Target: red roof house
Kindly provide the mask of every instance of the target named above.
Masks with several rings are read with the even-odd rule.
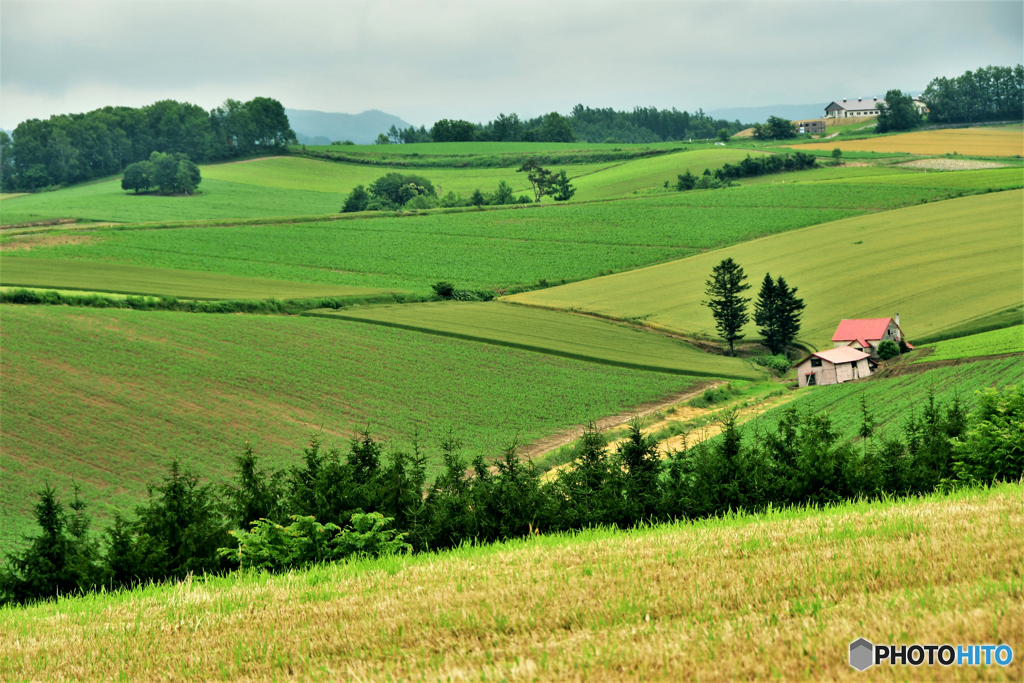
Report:
[[[878,358],[877,347],[883,340],[891,340],[897,343],[903,340],[899,322],[899,314],[892,318],[862,319],[842,319],[832,338],[835,348],[845,347],[849,346],[853,348],[867,353],[874,358]]]

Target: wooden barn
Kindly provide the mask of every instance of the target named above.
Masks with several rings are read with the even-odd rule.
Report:
[[[899,344],[903,339],[903,335],[899,325],[899,313],[893,318],[865,319],[842,319],[832,338],[835,348],[850,347],[867,353],[874,359],[878,358],[877,346],[884,340],[891,340]]]
[[[849,346],[845,346],[811,354],[796,365],[799,387],[837,384],[870,376],[873,369],[869,354]]]

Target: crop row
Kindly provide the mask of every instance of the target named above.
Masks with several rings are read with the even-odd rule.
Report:
[[[1024,326],[1019,324],[1015,326],[935,343],[929,346],[934,348],[933,352],[926,356],[922,356],[917,362],[926,362],[997,355],[1012,353],[1024,353]]]

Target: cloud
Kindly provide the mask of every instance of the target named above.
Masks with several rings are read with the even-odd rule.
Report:
[[[880,95],[890,88],[921,89],[935,76],[956,74],[988,64],[1018,64],[1024,41],[1024,5],[1018,2],[550,2],[281,2],[5,2],[0,7],[0,124],[8,129],[24,118],[91,109],[108,104],[140,105],[163,98],[185,99],[211,109],[228,97],[247,99],[258,94],[276,97],[292,108],[355,112],[375,107],[427,125],[444,116],[486,121],[501,111],[530,115],[571,108],[575,103],[622,108],[644,105],[690,109],[827,101],[840,96]]]

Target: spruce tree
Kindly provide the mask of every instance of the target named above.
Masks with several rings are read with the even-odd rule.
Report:
[[[766,273],[754,307],[754,322],[759,327],[758,331],[767,346],[772,354],[777,354],[779,346],[778,339],[777,310],[778,306],[776,285],[770,274]]]
[[[776,323],[778,347],[777,353],[784,353],[787,346],[795,340],[801,328],[801,316],[805,306],[804,301],[796,296],[797,287],[790,288],[781,275],[775,282],[776,294]]]
[[[709,299],[702,303],[710,308],[716,322],[716,328],[722,337],[729,345],[730,355],[735,355],[734,342],[743,338],[742,328],[749,320],[747,305],[751,300],[740,295],[751,287],[744,282],[746,276],[742,268],[730,256],[713,269],[712,278],[706,282],[707,288],[705,292]]]

